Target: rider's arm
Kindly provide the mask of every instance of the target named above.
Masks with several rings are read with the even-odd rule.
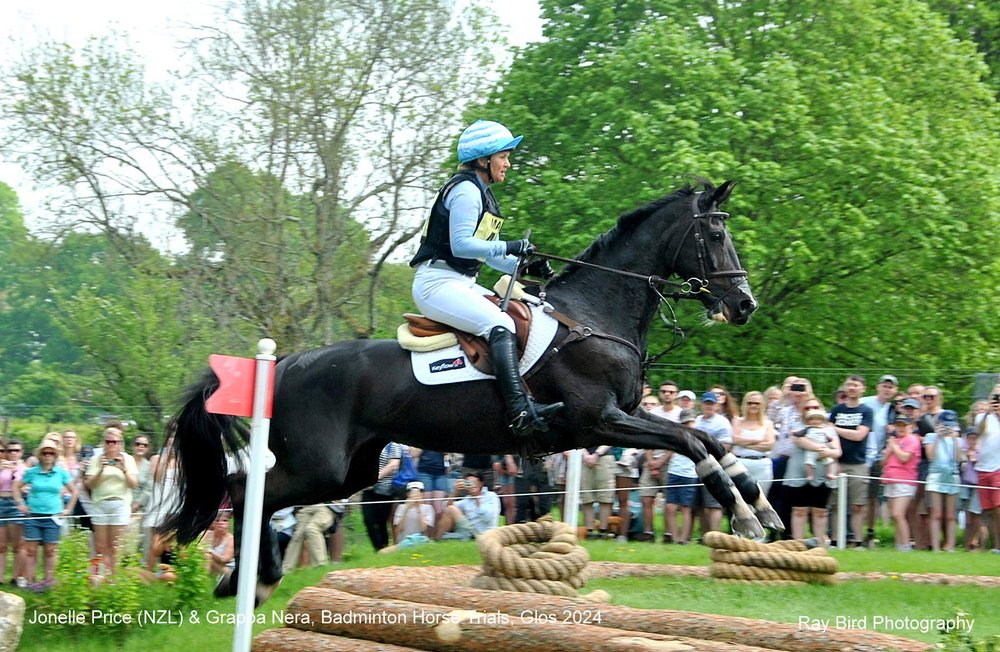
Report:
[[[444,206],[449,212],[449,236],[452,254],[460,258],[483,259],[491,267],[505,273],[513,273],[516,267],[517,259],[506,254],[507,249],[506,242],[502,240],[489,241],[474,237],[478,221],[483,209],[480,192],[476,185],[468,181],[463,181],[455,186],[448,194],[444,201]]]

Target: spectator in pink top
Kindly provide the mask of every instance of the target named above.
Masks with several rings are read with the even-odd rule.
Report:
[[[25,555],[23,547],[23,515],[17,507],[13,495],[13,488],[16,481],[20,480],[26,467],[22,460],[24,449],[22,442],[16,439],[9,439],[0,450],[0,584],[6,583],[6,575],[8,552],[10,552],[15,582],[20,588],[25,588],[29,582],[23,577],[23,567],[25,563]]]
[[[907,508],[916,493],[918,473],[917,468],[920,459],[921,442],[919,438],[911,432],[912,421],[909,417],[898,414],[895,418],[895,429],[887,439],[883,460],[882,482],[885,486],[884,494],[889,503],[890,513],[895,525],[896,549],[900,551],[912,551],[909,524],[906,517]]]

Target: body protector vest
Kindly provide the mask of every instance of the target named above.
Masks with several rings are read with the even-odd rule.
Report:
[[[443,204],[447,195],[461,181],[472,181],[480,191],[483,210],[477,221],[474,237],[484,240],[493,241],[498,239],[503,222],[498,203],[488,186],[472,171],[463,170],[452,176],[439,192],[424,226],[419,249],[409,264],[412,268],[428,260],[432,261],[443,260],[451,267],[464,275],[475,276],[483,264],[484,260],[455,257],[452,253],[450,239],[450,214]]]

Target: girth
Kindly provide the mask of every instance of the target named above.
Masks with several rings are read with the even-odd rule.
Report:
[[[451,326],[418,314],[403,313],[411,334],[417,337],[430,337],[450,333],[455,335],[461,348],[475,368],[486,374],[493,375],[493,369],[489,357],[489,344],[486,338],[468,333]],[[529,335],[531,319],[531,311],[523,301],[511,300],[508,307],[507,313],[514,322],[519,355],[523,355]],[[499,306],[501,298],[495,295],[484,295],[487,299]]]

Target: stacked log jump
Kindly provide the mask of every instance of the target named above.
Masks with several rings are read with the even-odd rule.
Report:
[[[711,548],[711,558],[713,562],[709,570],[710,576],[725,581],[796,585],[809,583],[822,584],[836,584],[837,562],[821,547],[809,549],[803,541],[780,541],[769,544],[763,544],[718,532],[707,532],[702,539],[705,545]]]
[[[290,628],[266,630],[256,638],[254,649],[260,652],[319,650],[405,652],[411,650],[474,651],[495,652],[500,649],[546,652],[574,652],[631,650],[712,651],[754,652],[773,649],[795,652],[885,651],[914,652],[931,649],[930,644],[872,632],[834,629],[819,633],[788,624],[670,610],[646,610],[549,595],[475,589],[468,586],[477,571],[472,567],[348,569],[328,574],[319,586],[304,589],[285,607]]]

